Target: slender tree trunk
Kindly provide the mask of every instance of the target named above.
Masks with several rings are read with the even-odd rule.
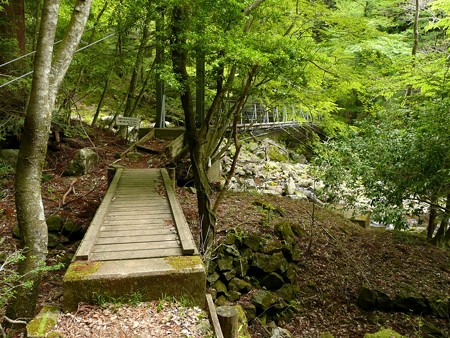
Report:
[[[24,276],[24,282],[33,282],[32,288],[19,288],[17,294],[7,310],[7,316],[14,319],[21,318],[28,320],[33,317],[38,294],[38,289],[42,274],[36,270],[45,264],[47,249],[48,235],[41,193],[41,176],[45,160],[51,118],[50,105],[48,98],[48,89],[50,85],[50,73],[54,39],[56,30],[58,16],[59,0],[46,0],[44,6],[42,17],[41,28],[34,64],[34,71],[31,94],[24,126],[25,132],[22,140],[16,169],[15,184],[15,201],[19,228],[24,241],[25,259],[19,263],[19,274]]]
[[[450,211],[450,192],[447,196],[444,214],[437,232],[433,239],[433,243],[437,245],[441,245],[446,244],[446,239],[449,235],[450,231],[449,227]]]
[[[436,228],[436,224],[437,210],[435,205],[437,201],[436,197],[432,196],[431,203],[430,207],[428,224],[427,229],[427,237],[428,241],[433,239],[434,232]]]
[[[96,112],[94,116],[92,121],[91,126],[95,126],[102,108],[104,100],[105,99],[109,83],[109,76],[108,76],[105,81],[104,87],[98,104],[97,107]]]
[[[142,37],[135,60],[135,64],[133,70],[130,82],[124,109],[123,115],[128,117],[133,115],[132,114],[135,100],[136,90],[140,73],[142,69],[142,65],[144,60],[144,56],[146,48],[149,38],[149,26],[151,19],[150,14],[148,11],[145,21],[143,29]],[[120,126],[118,133],[120,136],[125,137],[127,126]]]
[[[25,259],[19,263],[19,272],[23,277],[21,282],[32,282],[32,288],[19,287],[13,301],[8,305],[7,312],[8,317],[14,319],[20,318],[29,319],[34,315],[41,275],[39,268],[45,265],[47,250],[48,235],[43,204],[41,194],[41,177],[46,155],[47,145],[51,122],[51,117],[58,90],[72,59],[86,23],[92,0],[77,0],[67,32],[55,57],[53,59],[53,48],[57,23],[60,0],[44,0],[39,36],[34,64],[34,69],[30,99],[25,120],[25,132],[22,140],[17,163],[15,182],[15,197],[18,225],[24,240]]]

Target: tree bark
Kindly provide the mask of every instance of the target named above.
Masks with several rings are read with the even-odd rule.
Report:
[[[58,18],[59,0],[46,0],[44,5],[40,32],[34,64],[34,70],[31,94],[26,116],[23,135],[17,163],[15,181],[15,197],[18,225],[23,238],[25,253],[25,259],[19,263],[18,273],[24,276],[23,282],[31,281],[34,285],[30,289],[19,287],[13,301],[7,309],[7,317],[14,319],[23,319],[28,320],[33,317],[38,294],[38,288],[41,277],[41,273],[37,269],[45,264],[47,249],[48,235],[41,193],[41,176],[44,165],[51,119],[50,104],[48,97],[48,89],[50,85],[50,74],[54,40]]]
[[[19,263],[19,272],[23,277],[21,282],[32,282],[32,288],[19,287],[12,303],[7,306],[7,317],[15,319],[20,318],[29,319],[33,317],[35,309],[41,277],[40,267],[44,266],[47,253],[48,234],[41,192],[41,176],[45,160],[52,113],[59,87],[70,64],[80,39],[88,17],[92,0],[78,0],[73,12],[68,29],[58,52],[52,64],[55,35],[57,25],[60,0],[44,0],[43,10],[35,59],[30,99],[27,110],[24,127],[25,131],[20,148],[16,170],[15,185],[15,197],[18,225],[23,238],[25,259]]]

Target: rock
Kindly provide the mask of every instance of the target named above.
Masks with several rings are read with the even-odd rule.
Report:
[[[271,292],[263,290],[259,290],[253,295],[252,300],[252,302],[256,307],[257,308],[264,311],[266,310],[277,302],[277,297]]]
[[[53,328],[57,322],[60,315],[59,309],[55,307],[48,306],[44,306],[40,311],[38,315],[26,325],[27,337],[33,338],[42,337],[46,337],[50,336],[51,332],[50,332]],[[52,336],[55,337],[55,335]]]
[[[275,231],[277,234],[279,236],[284,240],[289,243],[291,243],[295,242],[295,236],[291,226],[290,223],[284,221],[279,223],[275,225]]]
[[[225,239],[225,244],[230,245],[231,245],[235,244],[237,240],[236,235],[236,233],[232,231],[228,231],[226,234]]]
[[[369,311],[379,309],[383,309],[388,311],[393,308],[393,302],[389,296],[380,290],[372,289],[365,285],[360,288],[357,300],[357,305],[363,309]]]
[[[272,332],[271,338],[294,338],[294,336],[287,330],[283,328],[277,327],[273,329]]]
[[[384,329],[382,330],[372,334],[368,334],[370,333],[364,335],[364,338],[403,338],[404,336],[391,329]]]
[[[238,331],[239,338],[251,338],[251,336],[248,330],[248,320],[245,312],[242,306],[238,305],[235,305],[235,307],[238,312],[238,316],[239,332]]]
[[[270,255],[259,253],[255,253],[253,264],[256,267],[267,273],[278,271],[282,271],[283,272],[287,270],[288,263],[281,252],[279,252],[274,254]]]
[[[258,251],[261,245],[261,241],[259,237],[260,236],[258,236],[252,234],[245,236],[243,239],[243,244],[254,251]]]
[[[238,250],[237,246],[233,244],[234,245],[228,245],[224,247],[224,251],[230,255],[235,257],[239,257],[240,255],[239,248]]]
[[[308,162],[306,158],[303,154],[299,154],[295,153],[291,155],[291,158],[293,162],[301,164],[306,164]]]
[[[394,310],[407,313],[412,312],[418,314],[425,315],[431,313],[431,308],[428,299],[417,294],[413,288],[407,285],[406,285],[394,299]]]
[[[287,162],[289,158],[288,159],[288,154],[286,150],[284,149],[280,149],[279,147],[275,146],[270,146],[267,153],[269,158],[271,161],[282,162]]]
[[[19,152],[19,150],[17,149],[0,149],[0,163],[2,163],[15,169],[17,161]]]
[[[244,293],[248,292],[252,289],[252,285],[244,280],[239,278],[234,278],[229,282],[228,286],[229,290],[234,291],[238,291]]]
[[[220,271],[229,271],[233,269],[233,258],[229,256],[223,256],[217,260],[217,264]]]
[[[277,295],[287,302],[289,302],[294,298],[296,291],[294,285],[290,284],[285,284],[281,286],[276,292]]]
[[[245,303],[243,306],[243,308],[246,314],[248,322],[249,322],[256,318],[256,306],[253,304],[249,303]]]
[[[230,291],[225,294],[225,295],[230,302],[235,302],[240,299],[241,293],[237,291]]]
[[[233,269],[229,271],[227,271],[224,273],[223,274],[224,278],[228,281],[229,281],[235,277],[236,275],[236,271]]]
[[[272,254],[276,252],[280,252],[284,247],[280,240],[273,239],[266,242],[265,242],[261,249],[262,252],[268,254]]]
[[[99,155],[92,150],[88,148],[83,148],[78,151],[69,164],[64,173],[64,175],[69,176],[81,176],[86,174],[98,163],[99,159]]]
[[[207,280],[209,284],[209,285],[213,285],[218,279],[219,281],[220,276],[218,272],[214,271],[213,273],[208,274],[207,279]]]
[[[64,224],[64,220],[61,216],[57,215],[52,215],[47,218],[46,221],[49,233],[50,232],[61,232],[63,228]]]
[[[70,220],[66,220],[63,225],[62,232],[70,238],[68,239],[75,240],[82,239],[82,238],[84,234],[84,229],[82,224],[74,222],[75,221]]]
[[[294,179],[291,177],[289,177],[285,185],[284,189],[284,193],[287,195],[294,195],[296,190],[296,185]]]
[[[331,333],[327,331],[328,332],[324,332],[319,334],[319,338],[334,338],[333,334],[331,334]]]
[[[222,306],[226,304],[228,300],[226,296],[225,295],[221,295],[216,299],[215,304],[218,306]]]
[[[272,272],[261,279],[260,284],[266,288],[268,290],[272,291],[281,288],[284,283],[283,277],[279,274],[275,272]]]
[[[218,280],[213,284],[213,288],[216,289],[218,295],[219,294],[224,294],[228,291],[226,286],[225,283],[220,280]]]

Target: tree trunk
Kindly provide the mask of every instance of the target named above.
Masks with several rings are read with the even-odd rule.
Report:
[[[433,239],[433,243],[437,245],[443,245],[447,243],[450,235],[449,236],[450,231],[449,227],[450,211],[450,192],[447,196],[444,214],[437,232]]]
[[[92,121],[91,126],[95,126],[102,108],[104,100],[105,99],[109,83],[109,76],[108,76],[105,81],[104,87],[98,104],[97,107],[96,112],[94,116]]]
[[[427,237],[428,241],[433,239],[434,232],[436,229],[436,225],[437,209],[435,205],[437,201],[436,197],[432,196],[431,201],[430,207],[428,224],[427,229]]]
[[[40,30],[35,59],[30,99],[26,115],[24,128],[25,132],[21,143],[16,170],[15,185],[15,197],[18,225],[24,241],[25,259],[19,263],[19,272],[23,277],[21,282],[32,282],[32,288],[18,287],[14,300],[8,305],[7,312],[8,317],[14,319],[20,318],[29,319],[33,317],[35,309],[41,277],[40,267],[44,266],[47,253],[48,234],[41,194],[41,177],[45,159],[52,112],[55,102],[58,89],[70,64],[82,34],[89,13],[92,0],[78,0],[73,13],[68,29],[52,66],[54,40],[58,18],[58,12],[60,0],[44,0]]]
[[[41,275],[38,268],[44,265],[47,253],[48,234],[41,194],[41,176],[45,160],[51,118],[50,105],[48,98],[48,89],[50,85],[50,73],[54,39],[56,30],[58,16],[59,0],[47,0],[44,4],[41,27],[34,64],[34,70],[31,94],[26,116],[23,135],[16,168],[15,185],[15,197],[18,225],[23,238],[25,254],[25,259],[19,263],[19,274],[25,277],[21,282],[32,282],[33,286],[29,288],[19,288],[13,301],[7,309],[7,316],[13,319],[21,318],[27,320],[31,319],[34,315]]]
[[[141,40],[136,58],[128,91],[124,110],[123,115],[128,117],[132,116],[132,110],[133,110],[136,92],[136,89],[139,77],[139,73],[141,72],[143,63],[145,50],[149,39],[149,25],[151,20],[150,13],[147,13],[143,29],[142,39]],[[127,126],[120,126],[118,133],[120,136],[125,137]]]

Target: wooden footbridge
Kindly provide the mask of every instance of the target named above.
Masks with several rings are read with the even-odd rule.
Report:
[[[143,300],[154,300],[166,295],[191,298],[194,303],[204,305],[206,274],[184,215],[175,194],[173,183],[165,169],[130,169],[118,168],[108,190],[64,278],[63,285],[64,306],[68,310],[75,310],[79,302],[92,302],[98,296],[121,298],[138,293]]]

